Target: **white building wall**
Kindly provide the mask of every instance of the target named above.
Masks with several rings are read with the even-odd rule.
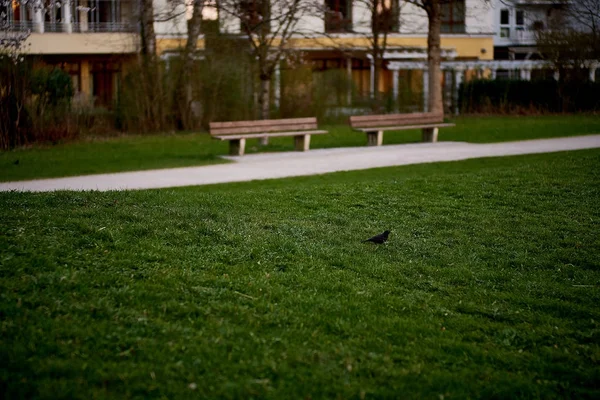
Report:
[[[465,17],[466,33],[473,34],[492,33],[494,30],[494,19],[495,13],[491,3],[485,0],[465,0]]]
[[[494,45],[499,46],[522,45],[534,45],[536,41],[536,36],[533,27],[534,23],[538,22],[542,24],[543,29],[551,29],[553,24],[557,24],[563,27],[567,24],[575,27],[569,20],[565,12],[556,6],[562,6],[566,4],[563,0],[559,0],[540,2],[531,1],[527,2],[508,0],[492,0],[493,18]],[[505,9],[509,11],[509,24],[501,24],[501,10]],[[521,27],[516,24],[516,15],[519,10],[524,13],[524,23]],[[503,28],[508,28],[511,34],[507,37],[501,37],[500,33]],[[572,1],[571,6],[576,3]],[[551,22],[554,20],[559,22]]]
[[[187,30],[186,5],[181,1],[153,0],[155,19],[154,27],[157,38],[186,36]]]
[[[367,33],[371,32],[371,14],[367,4],[361,1],[354,1],[352,5],[352,28],[354,32],[361,33]]]
[[[496,31],[495,18],[499,18],[499,12],[494,3],[509,0],[492,0],[492,4],[486,0],[466,0],[465,24],[466,34],[488,34]],[[400,33],[423,35],[427,33],[428,25],[427,15],[423,9],[414,5],[400,0]],[[297,26],[297,30],[303,33],[323,33],[325,28],[323,10],[315,8],[310,12],[303,13]],[[365,2],[355,0],[352,5],[352,25],[354,32],[363,34],[371,32],[370,21],[370,10]],[[220,16],[222,31],[232,34],[240,33],[240,24],[239,19],[222,12]],[[275,0],[273,4],[274,12],[277,11],[277,4],[281,4]],[[167,0],[154,0],[159,3]],[[312,0],[305,0],[308,4]]]
[[[319,15],[316,11],[305,13],[299,21],[298,20],[297,31],[306,34],[322,33],[325,29],[325,23],[324,18]]]
[[[405,34],[426,34],[428,29],[428,20],[426,12],[421,8],[409,3],[401,4],[400,17],[400,33]]]

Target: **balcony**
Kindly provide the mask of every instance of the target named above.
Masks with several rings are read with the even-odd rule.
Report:
[[[515,43],[520,44],[534,44],[537,40],[536,36],[536,32],[531,30],[515,30],[511,38]]]
[[[73,24],[73,32],[138,32],[138,24],[119,22],[103,22],[91,23],[79,23]]]
[[[136,0],[64,0],[60,2],[50,2],[42,9],[34,9],[24,2],[14,0],[8,5],[0,1],[0,13],[9,31],[50,32],[76,32],[80,33],[93,32],[121,32],[126,33],[138,31],[138,25],[134,17],[137,4]]]

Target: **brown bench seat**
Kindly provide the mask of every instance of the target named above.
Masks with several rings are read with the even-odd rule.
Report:
[[[422,129],[422,140],[425,142],[437,142],[438,130],[441,127],[452,127],[456,124],[448,123],[444,123],[442,114],[428,112],[426,113],[392,114],[376,115],[354,116],[350,116],[350,126],[355,130],[367,133],[367,146],[381,146],[383,141],[383,131],[389,131],[417,129]]]
[[[325,134],[329,132],[322,130],[318,130],[316,117],[310,117],[308,118],[279,119],[244,121],[216,122],[210,122],[210,134],[214,139],[230,141],[230,145],[229,154],[241,156],[245,151],[245,145],[246,139],[290,136],[294,136],[295,148],[298,151],[307,151],[310,146],[310,135]]]

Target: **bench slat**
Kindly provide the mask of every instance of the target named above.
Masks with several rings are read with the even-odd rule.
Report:
[[[354,130],[359,131],[365,132],[384,131],[405,130],[416,129],[442,127],[453,127],[456,125],[452,123],[434,123],[432,124],[406,125],[394,126],[376,127],[354,128]]]
[[[377,115],[355,116],[350,116],[350,124],[352,128],[364,128],[385,126],[392,125],[400,126],[403,125],[412,125],[422,123],[443,123],[443,115],[435,113],[412,113],[410,114],[393,114]]]
[[[309,131],[294,131],[278,132],[270,133],[248,134],[240,134],[236,135],[232,134],[222,135],[213,135],[213,138],[221,140],[235,140],[244,138],[248,139],[268,137],[276,137],[295,136],[308,135],[327,134],[329,131],[321,130],[313,130]]]
[[[309,118],[300,118],[269,120],[241,121],[219,122],[210,122],[210,131],[211,135],[223,135],[234,134],[232,135],[259,133],[290,131],[317,129],[317,120],[314,116]]]

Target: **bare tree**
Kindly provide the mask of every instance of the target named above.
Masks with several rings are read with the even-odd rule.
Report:
[[[354,32],[366,38],[369,44],[368,52],[372,59],[374,70],[374,97],[373,107],[376,111],[381,105],[378,99],[378,92],[380,73],[384,65],[384,55],[388,47],[388,35],[399,28],[401,14],[407,5],[412,5],[423,11],[427,17],[427,43],[428,75],[428,97],[429,111],[443,114],[441,62],[441,26],[444,6],[448,7],[452,4],[452,0],[397,0],[355,0],[360,5],[370,13],[369,23],[370,25],[368,31],[363,31],[358,24],[359,32]],[[341,51],[350,53],[353,49],[338,47]],[[326,8],[324,17],[328,19],[327,10]]]
[[[567,13],[575,24],[579,26],[580,30],[586,31],[591,34],[594,39],[599,40],[600,38],[600,0],[578,0],[576,1],[569,1],[567,4]]]
[[[251,54],[257,63],[258,73],[260,81],[259,102],[261,119],[268,119],[270,112],[270,86],[275,71],[278,65],[292,49],[288,48],[290,40],[299,30],[298,23],[303,16],[308,15],[312,8],[308,1],[298,0],[220,0],[218,4],[219,10],[236,20],[240,22],[240,31],[246,38],[251,50]]]
[[[429,111],[443,115],[442,85],[441,64],[441,33],[442,11],[442,4],[450,4],[452,0],[403,0],[406,2],[424,10],[427,16],[428,22],[427,45],[428,83],[428,101]]]
[[[588,79],[588,68],[591,63],[597,63],[600,58],[600,0],[580,0],[576,1],[564,1],[562,13],[555,13],[548,21],[548,29],[539,29],[536,33],[537,45],[542,55],[551,62],[558,71],[562,80],[584,81]]]
[[[379,91],[380,78],[384,65],[384,54],[388,47],[388,35],[399,29],[400,0],[356,0],[352,1],[352,7],[365,13],[355,21],[350,14],[353,10],[347,5],[351,2],[343,3],[335,1],[323,1],[316,0],[314,9],[320,18],[324,20],[325,31],[312,32],[312,34],[325,39],[319,41],[325,46],[337,50],[349,58],[358,53],[364,54],[365,48],[360,49],[337,38],[339,33],[351,33],[360,37],[367,43],[366,50],[372,61],[374,70],[373,81],[373,88],[372,109],[376,112],[380,111],[382,104]]]
[[[156,37],[154,27],[155,16],[154,13],[153,0],[139,0],[140,14],[140,27],[141,51],[142,55],[152,58],[156,55]]]
[[[0,57],[8,57],[15,61],[20,60],[22,47],[30,34],[30,29],[19,30],[15,29],[10,13],[13,5],[13,0],[0,0]],[[43,4],[38,0],[25,0],[20,3],[20,7],[27,7],[32,10],[36,7],[41,7]]]
[[[27,137],[27,114],[25,107],[28,91],[28,77],[25,73],[24,66],[23,46],[30,35],[30,29],[21,29],[15,25],[12,14],[13,0],[0,0],[0,149],[7,149],[25,144]],[[19,7],[27,7],[31,12],[39,10],[45,5],[40,0],[25,0],[20,2]]]
[[[374,69],[373,84],[373,110],[377,112],[381,109],[381,101],[379,91],[380,78],[384,65],[384,55],[388,47],[388,34],[397,30],[399,25],[399,20],[400,6],[399,1],[389,0],[358,0],[370,14],[369,27],[369,33],[366,37],[369,47],[369,53],[372,59]]]
[[[192,107],[193,100],[192,77],[192,73],[194,66],[195,55],[197,48],[197,43],[202,30],[203,12],[205,4],[209,0],[188,0],[187,2],[191,9],[191,17],[187,23],[187,38],[181,55],[182,61],[180,65],[181,71],[177,77],[176,85],[174,93],[176,97],[174,103],[177,108],[176,113],[178,115],[179,125],[183,128],[194,128],[194,117]]]

